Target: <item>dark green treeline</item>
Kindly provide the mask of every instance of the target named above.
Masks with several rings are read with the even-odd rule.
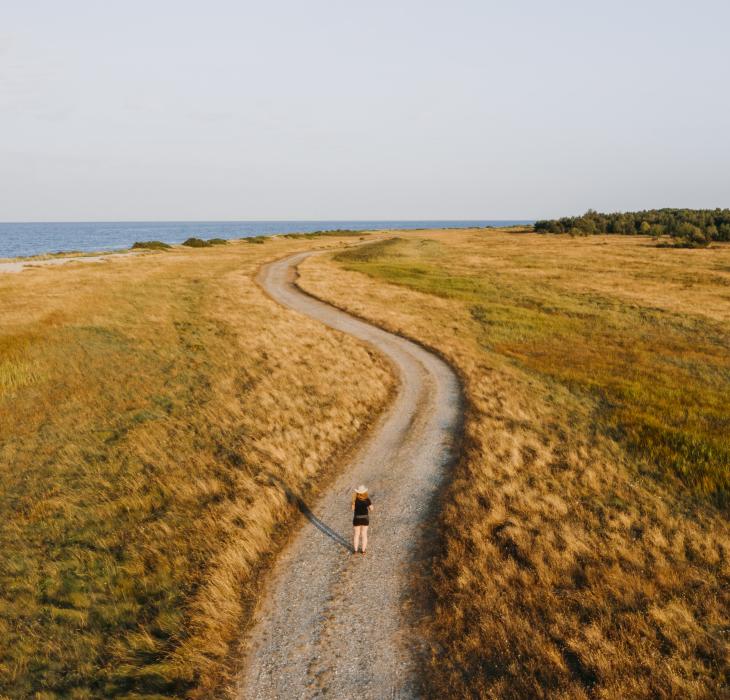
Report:
[[[538,220],[535,224],[535,231],[546,233],[566,233],[574,235],[609,234],[636,235],[648,235],[656,237],[668,236],[674,239],[673,245],[691,246],[703,246],[715,241],[730,241],[730,209],[701,210],[667,208],[634,212],[599,213],[591,209],[582,216],[560,218],[551,220]]]

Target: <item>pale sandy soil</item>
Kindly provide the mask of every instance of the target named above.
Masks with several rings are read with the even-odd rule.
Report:
[[[400,376],[400,388],[392,406],[333,484],[311,508],[302,503],[302,526],[281,555],[270,578],[247,649],[245,670],[235,695],[240,699],[313,698],[318,697],[371,699],[418,697],[419,637],[413,630],[411,575],[419,560],[421,535],[428,530],[434,499],[452,456],[452,443],[461,417],[461,395],[457,377],[445,362],[416,344],[357,319],[301,292],[293,282],[296,265],[312,253],[303,253],[269,265],[263,270],[259,281],[272,297],[283,304],[370,344],[393,362]],[[350,497],[354,487],[365,482],[375,506],[371,519],[368,555],[352,555]]]
[[[25,269],[44,266],[53,266],[76,262],[83,263],[99,263],[118,258],[140,255],[140,252],[128,252],[124,253],[103,254],[97,255],[60,257],[44,259],[37,259],[0,261],[0,273],[17,273],[21,272]]]

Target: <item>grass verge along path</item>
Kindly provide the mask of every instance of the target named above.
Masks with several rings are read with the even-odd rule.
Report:
[[[394,382],[389,368],[377,353],[271,301],[252,279],[263,262],[314,246],[310,239],[269,238],[261,246],[232,241],[229,245],[130,256],[92,265],[73,262],[0,276],[0,696],[31,698],[135,698],[212,697],[236,672],[237,646],[259,592],[257,577],[298,513],[297,498],[310,498],[332,467],[386,404]]]
[[[543,237],[535,234],[472,230],[398,233],[399,240],[368,245],[330,259],[312,257],[301,266],[301,286],[335,304],[440,350],[461,375],[467,399],[464,451],[441,504],[442,549],[433,569],[434,610],[422,629],[433,645],[428,679],[433,697],[702,698],[722,696],[727,684],[730,574],[727,481],[730,306],[730,247],[694,251],[657,249],[642,239]]]
[[[262,273],[262,284],[278,302],[349,336],[354,336],[388,357],[398,372],[400,382],[394,403],[332,484],[315,504],[303,509],[307,518],[276,564],[267,596],[259,614],[238,696],[242,700],[257,698],[357,697],[367,699],[420,697],[424,644],[415,623],[412,577],[424,568],[424,537],[433,530],[433,505],[452,457],[452,442],[461,419],[461,398],[457,377],[444,361],[412,342],[396,336],[302,293],[293,283],[296,266],[310,254],[302,253],[267,266]],[[367,556],[353,555],[350,546],[351,521],[350,497],[358,483],[366,483],[374,503]],[[344,375],[341,382],[349,387],[352,378]]]

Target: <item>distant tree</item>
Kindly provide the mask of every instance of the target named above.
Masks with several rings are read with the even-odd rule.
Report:
[[[650,210],[630,212],[600,213],[590,209],[582,216],[537,221],[534,226],[535,231],[542,233],[570,233],[574,235],[610,234],[631,235],[651,235],[655,237],[668,235],[693,246],[707,244],[712,241],[730,241],[730,209],[717,208],[712,210],[668,209]]]

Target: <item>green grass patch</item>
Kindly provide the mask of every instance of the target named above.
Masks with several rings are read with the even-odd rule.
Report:
[[[349,249],[336,255],[335,259],[341,262],[374,262],[385,254],[398,255],[395,247],[400,239],[395,238],[381,241]]]
[[[177,446],[181,454],[195,455],[207,428],[193,413],[175,408],[205,404],[212,399],[206,368],[231,338],[212,334],[198,355],[200,365],[191,365],[186,347],[193,331],[182,329],[176,343],[169,337],[137,342],[110,326],[73,324],[26,338],[3,333],[0,338],[0,412],[5,418],[0,429],[0,461],[16,468],[0,470],[0,648],[0,697],[39,698],[184,697],[194,683],[177,668],[162,665],[185,634],[184,609],[194,583],[202,538],[196,526],[211,508],[211,497],[180,494],[181,474],[187,467],[171,467],[134,450],[140,435],[167,420],[184,421],[186,447]],[[165,302],[194,330],[204,292],[201,285],[170,283],[178,288]],[[158,290],[140,285],[129,292],[149,313]],[[35,384],[44,371],[43,394]]]
[[[465,270],[458,260],[449,260],[440,244],[409,239],[384,241],[339,253],[335,258],[349,269],[422,292],[461,302],[471,315],[470,331],[486,352],[495,352],[508,357],[523,366],[595,398],[598,423],[669,479],[677,479],[698,495],[705,496],[726,510],[730,505],[730,364],[730,328],[697,316],[667,312],[624,302],[615,297],[591,293],[571,292],[543,280],[535,281],[495,270]]]
[[[322,230],[305,233],[291,233],[281,234],[283,238],[296,239],[308,239],[324,237],[357,237],[369,235],[369,232],[346,229],[337,229],[335,230]]]

